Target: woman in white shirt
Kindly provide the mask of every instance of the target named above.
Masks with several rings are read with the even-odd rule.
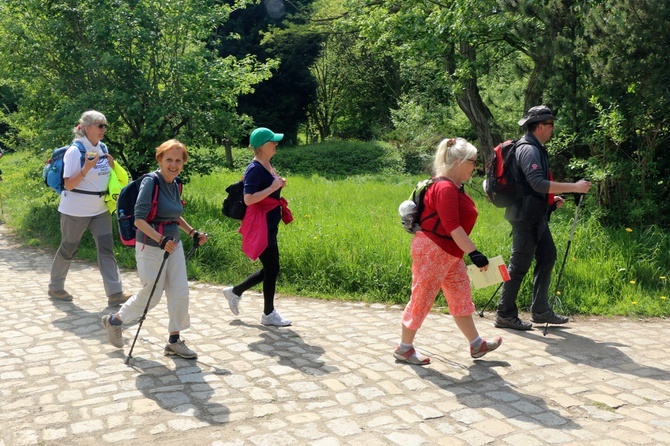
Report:
[[[61,214],[61,243],[54,258],[48,290],[49,297],[56,301],[72,301],[73,296],[63,288],[71,262],[77,252],[80,241],[86,229],[90,230],[97,247],[98,263],[108,301],[108,306],[119,306],[131,296],[123,293],[119,270],[114,254],[112,219],[104,200],[114,159],[108,153],[105,145],[102,141],[107,128],[107,120],[103,114],[94,110],[83,112],[78,124],[73,130],[75,137],[64,157],[64,190],[62,191],[58,210]]]

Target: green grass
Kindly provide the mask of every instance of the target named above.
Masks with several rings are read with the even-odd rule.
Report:
[[[308,150],[327,158],[328,150],[307,147],[287,149],[278,168],[287,178],[288,184],[284,192],[295,219],[289,226],[281,224],[279,236],[282,268],[277,286],[280,293],[324,298],[403,304],[409,299],[411,278],[410,235],[402,230],[397,212],[398,204],[410,195],[415,183],[424,177],[398,174],[397,156],[377,153],[377,160],[348,154],[348,162],[357,162],[357,169],[367,169],[375,174],[345,177],[340,171],[326,175],[297,173],[300,169],[289,163],[291,153],[301,161]],[[582,209],[565,267],[560,290],[561,311],[572,314],[663,316],[669,315],[670,239],[667,232],[653,226],[641,228],[603,228],[589,212],[596,205],[589,196]],[[210,243],[199,249],[188,265],[190,279],[220,284],[236,283],[258,267],[242,254],[238,222],[221,216],[221,205],[227,185],[239,179],[250,157],[249,151],[235,151],[237,169],[233,171],[223,168],[205,177],[194,177],[184,186],[185,218],[195,227],[211,234]],[[41,183],[39,174],[43,160],[21,153],[3,157],[4,180],[0,185],[0,198],[5,219],[14,227],[28,245],[56,249],[60,238],[56,196]],[[467,190],[476,201],[480,215],[472,237],[479,250],[489,256],[501,254],[508,260],[511,243],[510,227],[503,217],[503,210],[491,206],[479,192],[481,180],[475,179]],[[552,216],[551,225],[558,252],[557,272],[563,259],[575,210],[574,204],[570,202]],[[122,268],[135,268],[133,251],[118,243],[115,251]],[[84,236],[78,258],[95,260],[95,249],[91,237]],[[529,274],[522,287],[518,303],[522,309],[528,309],[531,286]],[[481,306],[488,301],[495,287],[473,291],[475,303]],[[341,142],[336,148],[340,152],[344,146]]]

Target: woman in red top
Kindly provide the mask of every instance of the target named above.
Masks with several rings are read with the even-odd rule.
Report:
[[[470,178],[476,164],[477,149],[462,138],[444,139],[438,146],[434,158],[433,168],[435,176],[443,180],[433,183],[425,193],[421,225],[423,229],[414,236],[411,246],[412,264],[412,293],[401,320],[402,329],[401,342],[393,354],[398,361],[419,365],[430,364],[430,359],[418,354],[413,346],[414,337],[431,309],[440,290],[444,293],[450,312],[460,330],[470,343],[470,353],[473,358],[478,358],[497,348],[503,342],[500,337],[489,341],[483,340],[476,329],[472,315],[475,310],[471,294],[470,282],[463,258],[464,252],[468,254],[473,263],[483,271],[488,269],[488,258],[478,251],[469,236],[478,216],[474,201],[464,192],[462,183]],[[436,218],[440,222],[434,232]]]

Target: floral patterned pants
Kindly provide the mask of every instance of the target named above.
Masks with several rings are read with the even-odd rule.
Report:
[[[422,232],[418,232],[414,237],[411,244],[412,266],[412,279],[411,298],[404,311],[401,322],[407,328],[413,330],[419,329],[432,308],[441,288],[446,299],[450,314],[454,316],[469,316],[476,310],[472,300],[470,282],[463,259],[450,255],[436,244]]]

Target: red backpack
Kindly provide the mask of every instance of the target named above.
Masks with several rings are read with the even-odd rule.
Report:
[[[520,187],[518,187],[518,172],[515,154],[517,140],[508,140],[494,147],[493,153],[486,167],[486,179],[484,185],[484,189],[489,201],[498,207],[508,207],[520,198]]]

